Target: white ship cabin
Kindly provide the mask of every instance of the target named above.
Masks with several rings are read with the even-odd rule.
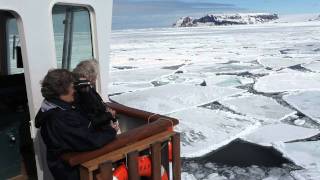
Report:
[[[109,61],[109,49],[111,34],[112,11],[113,1],[111,0],[0,0],[0,147],[0,179],[51,179],[45,160],[45,146],[41,141],[41,137],[34,125],[34,119],[43,99],[40,92],[40,82],[49,70],[55,68],[63,68],[71,70],[81,61],[94,58],[99,61],[100,71],[97,90],[110,107],[116,110],[118,114],[122,132],[114,141],[100,149],[89,152],[69,152],[61,157],[68,165],[79,167],[80,179],[111,179],[115,176],[114,172],[118,167],[119,161],[124,161],[126,165],[125,170],[129,179],[139,179],[140,176],[145,176],[137,169],[141,166],[137,161],[140,152],[146,150],[150,151],[149,157],[152,165],[150,170],[152,179],[164,178],[161,168],[166,170],[168,178],[180,179],[180,134],[173,131],[172,126],[178,123],[176,119],[138,110],[113,102],[109,102],[108,95]]]

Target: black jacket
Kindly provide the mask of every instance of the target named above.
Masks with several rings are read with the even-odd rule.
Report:
[[[110,123],[110,121],[117,121],[113,117],[111,113],[106,111],[106,106],[100,96],[92,86],[85,86],[81,88],[77,88],[76,99],[75,105],[79,108],[80,112],[85,116],[91,121],[91,125],[96,129],[100,129],[100,127]]]
[[[114,139],[116,135],[116,131],[110,126],[105,127],[104,130],[96,130],[89,126],[89,120],[83,116],[73,107],[69,104],[60,100],[44,100],[35,120],[37,128],[41,128],[41,135],[47,147],[47,161],[49,169],[56,180],[79,180],[79,174],[78,167],[71,167],[64,162],[60,157],[63,153],[70,152],[90,151],[101,147]]]

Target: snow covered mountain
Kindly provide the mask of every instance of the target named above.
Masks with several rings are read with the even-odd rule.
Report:
[[[260,13],[250,14],[243,14],[238,13],[236,14],[209,14],[200,18],[197,19],[189,16],[180,18],[177,22],[172,25],[175,27],[190,27],[206,25],[211,26],[232,25],[233,25],[255,24],[269,22],[275,20],[279,18],[277,14]]]

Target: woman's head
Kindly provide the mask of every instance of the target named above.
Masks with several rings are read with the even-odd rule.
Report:
[[[79,79],[83,78],[88,80],[93,84],[95,84],[98,74],[98,62],[95,60],[86,60],[81,62],[80,62],[73,71],[74,74],[77,79]]]
[[[73,102],[74,100],[74,90],[73,86],[74,78],[72,73],[67,70],[63,69],[55,69],[49,71],[41,83],[41,90],[42,96],[46,99],[60,99],[67,102]]]

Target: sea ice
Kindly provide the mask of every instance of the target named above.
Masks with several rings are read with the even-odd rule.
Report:
[[[177,130],[181,132],[182,136],[181,138],[182,148],[181,157],[198,157],[217,149],[218,148],[227,144],[233,140],[237,138],[253,131],[253,129],[257,128],[259,124],[256,120],[248,118],[243,116],[237,115],[231,113],[218,110],[213,110],[197,107],[199,108],[193,108],[177,112],[169,115],[180,120],[180,124],[178,125]]]
[[[299,170],[293,171],[292,170],[291,174],[294,178],[296,180],[319,180],[320,178],[320,167],[319,165],[315,165],[311,167],[309,167],[306,169]]]
[[[316,135],[320,133],[318,130],[294,126],[293,125],[281,124],[271,124],[273,125],[268,125],[261,127],[257,129],[252,133],[245,136],[244,139],[247,141],[258,144],[269,146],[275,143],[280,142],[289,142],[295,140],[299,140],[304,139],[315,136]]]
[[[118,95],[110,97],[112,100],[124,105],[135,108],[155,113],[162,114],[166,114],[189,108],[206,104],[217,100],[221,98],[237,94],[245,91],[234,88],[210,87],[206,87],[193,85],[177,84],[170,84],[166,85],[134,92]]]
[[[265,97],[260,95],[256,95],[247,93],[241,96],[233,97],[218,101],[223,105],[226,106],[231,109],[244,115],[262,120],[263,120],[267,123],[279,122],[281,120],[285,118],[290,115],[295,113],[296,112],[292,110],[279,104],[274,100],[271,98]]]
[[[239,76],[231,75],[218,75],[220,76],[214,75],[216,76],[210,76],[206,78],[205,79],[207,85],[210,86],[230,87],[233,87],[245,85],[254,83],[254,81],[252,78],[248,78]]]
[[[208,76],[209,75],[199,74],[192,74],[184,73],[181,71],[180,73],[176,73],[168,76],[164,76],[160,78],[155,80],[155,81],[164,83],[168,83],[172,84],[177,83],[181,83],[197,85],[201,84]],[[180,70],[176,71],[179,72]]]
[[[216,63],[218,64],[211,63],[208,63],[204,64],[193,64],[187,65],[182,68],[185,72],[190,73],[202,73],[206,74],[225,73],[234,73],[247,72],[247,71],[261,68],[261,66],[255,64],[249,63],[230,63],[232,64],[224,63]]]
[[[258,62],[264,66],[267,67],[271,68],[275,70],[277,70],[288,67],[300,64],[307,63],[309,63],[314,60],[313,59],[299,58],[286,58],[279,56],[281,57],[263,57],[258,59]]]
[[[315,73],[299,72],[299,67],[295,70],[284,68],[292,65],[301,64],[305,68],[315,72],[319,72],[319,46],[320,21],[309,21],[309,17],[302,22],[239,26],[187,28],[183,29],[166,28],[113,31],[111,43],[111,66],[114,70],[125,69],[132,69],[132,71],[124,70],[115,73],[111,84],[113,92],[128,91],[137,91],[111,97],[123,104],[159,113],[167,113],[185,109],[242,92],[234,89],[220,87],[229,87],[237,86],[238,80],[221,76],[221,81],[215,78],[216,73],[227,74],[242,74],[256,79],[255,89],[261,92],[272,93],[301,90],[320,89],[320,75]],[[243,98],[239,96],[241,102],[236,102],[234,107],[242,106],[239,111],[247,116],[237,119],[232,114],[211,110],[215,114],[206,116],[200,113],[195,113],[205,122],[210,118],[219,122],[223,120],[222,124],[213,124],[211,128],[203,125],[196,126],[198,118],[185,123],[183,118],[177,129],[182,131],[183,154],[187,152],[186,148],[198,150],[203,147],[207,148],[215,140],[212,134],[218,130],[218,141],[223,141],[224,136],[234,138],[238,132],[231,124],[237,124],[240,128],[239,133],[253,122],[250,117],[258,117],[272,123],[277,122],[292,111],[278,104],[270,98],[255,96],[251,98]],[[195,180],[195,173],[199,176],[205,173],[207,179],[214,178],[218,173],[222,178],[233,177],[238,180],[252,179],[249,168],[242,168],[247,173],[244,177],[241,170],[232,171],[233,167],[217,167],[217,170],[210,170],[199,165],[197,170],[188,169],[187,173],[182,173],[182,179]],[[298,145],[294,146],[285,145],[285,150],[295,150],[294,155],[303,162],[305,157],[311,161],[307,165],[319,159],[319,149],[313,148],[310,142],[301,142],[301,150],[297,150]],[[309,165],[306,169],[293,172],[295,178],[299,175],[305,179],[320,180],[319,165],[315,162],[313,166]],[[278,168],[274,170],[258,167],[265,171],[265,179],[291,179],[284,168]],[[181,74],[172,74],[176,71],[161,71],[166,66],[175,66],[185,64],[185,66],[177,70],[185,71]],[[316,100],[311,96],[296,101],[294,107],[302,112],[298,107],[310,102],[304,102],[308,99],[315,105]],[[162,81],[173,85],[168,85],[147,89],[152,81]],[[275,136],[265,136],[273,141],[290,137],[277,132]],[[314,110],[308,111],[304,110],[303,113],[310,117],[312,115],[317,116]],[[204,80],[208,83],[206,87],[194,86]],[[293,132],[290,136],[296,138],[298,133]],[[240,82],[246,84],[253,82],[250,77],[247,82]],[[275,59],[285,59],[277,64]],[[302,63],[309,63],[311,59],[316,61],[309,64]],[[192,112],[186,113],[180,117],[186,116]],[[241,119],[249,120],[240,123]],[[225,133],[224,129],[232,129]],[[282,68],[286,69],[279,71],[274,71]],[[258,63],[259,59],[264,66]],[[177,85],[183,83],[189,85]],[[312,108],[320,106],[308,106]],[[290,59],[295,62],[287,61]],[[219,174],[223,171],[224,175]]]
[[[217,173],[213,173],[209,175],[208,175],[206,179],[204,180],[227,180],[227,178],[223,176],[219,176],[219,174]]]
[[[124,70],[112,71],[111,74],[110,81],[114,83],[127,83],[146,82],[150,82],[155,79],[165,75],[168,75],[174,73],[174,71],[173,70],[156,68],[149,68],[147,69],[140,69]]]
[[[166,77],[162,77],[161,79],[157,80],[164,83],[181,83],[197,85],[201,84],[205,82],[205,86],[209,86],[230,87],[235,87],[254,83],[254,81],[252,78],[248,78],[234,75],[213,75],[195,74],[181,73],[177,73]]]
[[[150,83],[146,82],[142,82],[140,83],[128,83],[114,84],[110,84],[108,88],[108,94],[111,95],[120,93],[131,92],[143,89],[155,87]]]
[[[299,111],[307,116],[320,124],[320,113],[319,109],[320,105],[320,91],[306,91],[304,92],[300,92],[295,94],[289,95],[284,96],[283,99],[288,103]]]
[[[320,72],[320,62],[318,61],[317,61],[307,64],[302,65],[303,67],[310,70],[314,72]],[[320,60],[320,57],[319,58]]]
[[[253,88],[259,92],[272,93],[291,91],[306,90],[320,90],[320,78],[319,74],[315,73],[281,73],[277,74],[273,74],[259,78],[255,84]]]
[[[191,174],[186,173],[188,172],[182,172],[181,175],[181,179],[184,180],[198,180]]]
[[[320,167],[320,141],[309,141],[307,142],[303,142],[285,143],[279,150],[283,152],[286,157],[290,159],[298,165],[303,167],[304,168],[311,168],[315,166],[316,166]]]

